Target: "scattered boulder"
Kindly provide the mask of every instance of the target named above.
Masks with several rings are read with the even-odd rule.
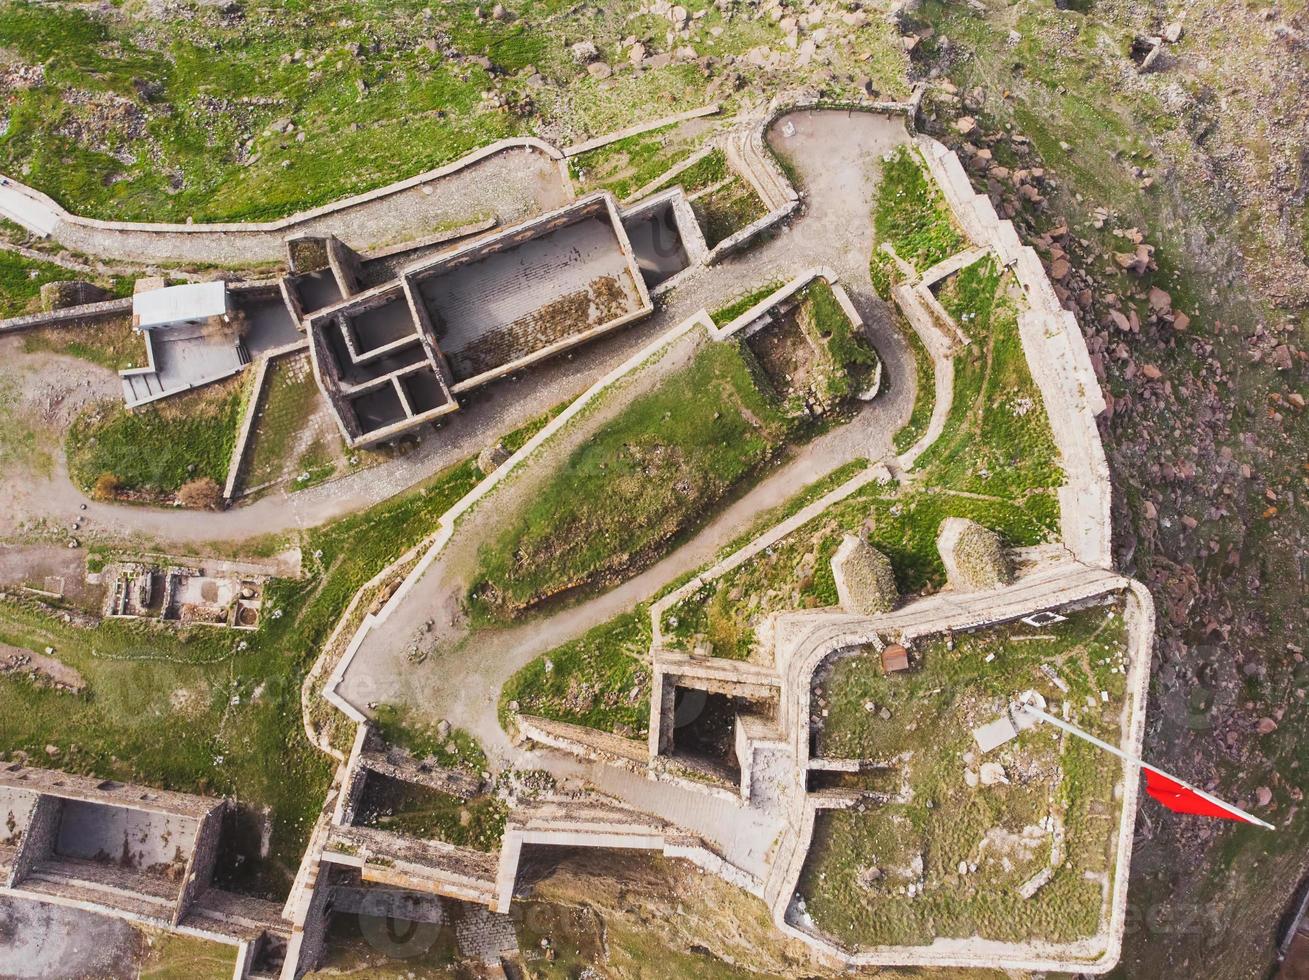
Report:
[[[479,454],[477,460],[477,466],[484,475],[489,475],[501,465],[510,458],[511,454],[499,441],[484,448]]]
[[[840,604],[847,612],[868,616],[879,615],[894,608],[899,599],[893,568],[888,558],[861,538],[847,533],[832,560],[831,565]]]
[[[587,39],[573,44],[570,48],[570,52],[574,60],[580,64],[588,64],[597,60],[599,53],[595,44]]]
[[[1012,565],[997,533],[967,518],[950,517],[943,521],[937,539],[937,546],[944,565],[950,587],[961,592],[980,591],[997,588],[1012,582],[1014,575]]]
[[[979,777],[981,785],[988,786],[999,784],[1007,784],[1009,780],[1002,765],[995,762],[988,762],[981,765],[979,771]]]

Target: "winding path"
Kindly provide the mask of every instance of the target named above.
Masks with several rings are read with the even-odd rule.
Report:
[[[795,163],[806,195],[805,211],[788,229],[734,259],[703,270],[673,291],[651,320],[656,335],[671,328],[702,308],[713,309],[759,283],[788,278],[819,263],[834,268],[863,318],[884,361],[888,389],[847,424],[813,441],[720,513],[686,543],[642,573],[601,595],[513,629],[481,632],[443,645],[416,668],[404,653],[428,619],[448,619],[462,591],[461,566],[476,549],[476,541],[460,542],[459,533],[390,616],[365,636],[337,692],[362,711],[372,702],[406,701],[432,719],[443,718],[476,734],[492,757],[507,762],[517,755],[497,723],[496,706],[503,683],[528,661],[633,607],[671,580],[706,563],[759,514],[791,498],[805,486],[854,458],[878,459],[893,453],[892,434],[909,418],[915,394],[913,357],[872,288],[868,267],[873,242],[872,211],[877,159],[908,136],[900,120],[862,113],[798,111],[782,118],[769,132],[775,147]]]

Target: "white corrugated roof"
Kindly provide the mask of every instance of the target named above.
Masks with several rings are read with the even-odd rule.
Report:
[[[213,281],[167,287],[137,294],[133,298],[133,312],[140,327],[145,328],[224,315],[227,311],[226,283],[222,281]]]

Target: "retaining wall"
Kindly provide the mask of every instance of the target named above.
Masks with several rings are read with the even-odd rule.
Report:
[[[630,137],[670,126],[688,120],[716,114],[720,111],[720,103],[715,102],[711,104],[647,122],[638,124],[579,143],[564,148],[561,153],[564,158],[576,156]]]
[[[1068,549],[1082,561],[1105,567],[1111,566],[1111,486],[1109,470],[1095,418],[1105,410],[1105,403],[1075,316],[1063,308],[1034,249],[1022,245],[1011,221],[1000,219],[988,197],[975,193],[958,156],[934,139],[918,135],[917,142],[930,171],[967,236],[975,243],[993,249],[1003,264],[1013,272],[1026,297],[1028,309],[1019,314],[1020,337],[1031,374],[1040,391],[1067,480],[1059,492],[1061,508],[1061,538]]]

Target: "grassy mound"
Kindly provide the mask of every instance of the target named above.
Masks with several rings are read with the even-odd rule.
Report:
[[[636,400],[574,452],[499,537],[484,548],[472,598],[496,617],[510,617],[556,595],[625,576],[662,553],[675,538],[701,523],[714,506],[781,449],[794,429],[773,399],[757,386],[751,359],[736,342],[708,343],[686,368]]]

